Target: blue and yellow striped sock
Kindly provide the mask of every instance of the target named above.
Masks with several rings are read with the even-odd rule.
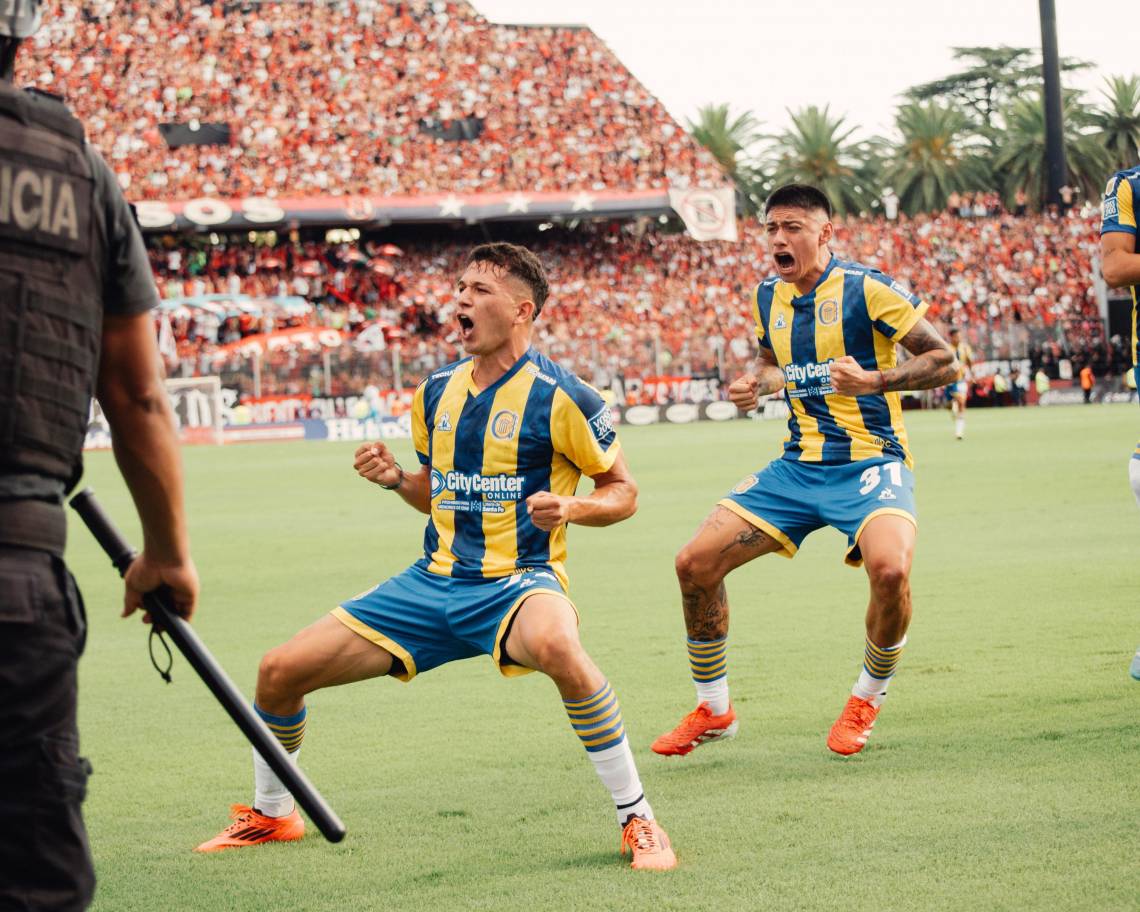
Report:
[[[880,704],[885,696],[889,683],[895,672],[907,640],[905,636],[902,641],[892,647],[880,647],[868,637],[865,641],[865,653],[862,671],[852,693],[860,698]]]
[[[304,737],[308,707],[304,707],[294,715],[286,717],[273,715],[262,709],[255,702],[254,709],[275,736],[287,753],[295,753],[301,746]]]
[[[564,706],[573,728],[584,746],[597,773],[610,792],[616,807],[619,824],[624,824],[632,815],[653,820],[652,810],[644,795],[641,783],[625,733],[619,703],[608,680],[597,692],[582,700],[564,702]]]
[[[698,703],[708,703],[710,709],[714,715],[721,715],[728,711],[730,703],[727,676],[727,637],[709,641],[686,639],[691,673],[696,688]]]

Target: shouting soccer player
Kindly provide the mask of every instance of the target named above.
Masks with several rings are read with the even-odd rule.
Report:
[[[791,559],[807,534],[829,524],[848,535],[847,564],[865,564],[870,584],[863,669],[826,743],[831,750],[848,756],[864,747],[900,658],[911,616],[909,576],[916,533],[912,467],[898,391],[943,386],[958,376],[959,367],[951,349],[924,318],[926,304],[873,268],[836,259],[828,248],[833,235],[830,202],[824,193],[810,185],[790,184],[775,190],[766,203],[766,233],[777,274],[759,283],[752,301],[760,352],[755,370],[730,384],[730,399],[743,410],[755,409],[759,396],[783,390],[791,411],[783,457],[741,480],[717,506],[676,558],[698,706],[674,730],[656,739],[651,749],[662,755],[685,755],[703,743],[734,735],[738,726],[727,685],[728,602],[723,579],[732,569],[772,551]],[[897,367],[895,342],[914,356]]]
[[[417,473],[405,472],[381,442],[357,448],[355,471],[429,516],[424,538],[424,557],[406,570],[342,605],[264,657],[259,670],[254,707],[295,759],[307,724],[304,696],[317,689],[387,675],[403,681],[450,661],[488,654],[506,677],[540,670],[555,682],[574,730],[616,805],[623,851],[631,851],[633,868],[665,870],[677,864],[670,843],[644,796],[613,689],[582,648],[564,566],[567,523],[606,527],[635,513],[637,489],[620,450],[607,407],[595,390],[530,347],[532,329],[550,290],[540,261],[526,248],[500,243],[474,248],[458,285],[458,328],[463,347],[471,356],[431,374],[417,389],[412,408],[413,441],[421,464]],[[305,828],[291,796],[255,750],[255,797],[252,807],[234,806],[234,823],[197,850],[206,851],[300,838]],[[581,474],[591,476],[595,489],[587,496],[574,496]]]

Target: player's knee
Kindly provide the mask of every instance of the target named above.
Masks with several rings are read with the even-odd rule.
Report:
[[[542,671],[553,677],[574,672],[587,661],[585,652],[576,634],[566,631],[556,631],[545,636],[539,644],[531,650]]]
[[[908,590],[909,568],[905,562],[895,557],[888,557],[867,562],[867,571],[873,588],[877,591],[884,594],[901,595]]]
[[[699,549],[686,545],[677,554],[675,560],[675,571],[682,588],[689,586],[698,586],[702,588],[715,588],[723,580],[719,570]]]
[[[260,699],[276,699],[291,694],[295,688],[296,676],[295,663],[291,660],[288,650],[279,646],[266,653],[259,664],[257,690]]]

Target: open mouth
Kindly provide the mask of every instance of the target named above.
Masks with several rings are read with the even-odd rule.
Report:
[[[795,259],[793,255],[789,253],[776,253],[774,257],[777,267],[781,271],[786,271],[792,268],[795,263]]]
[[[457,320],[461,337],[465,339],[469,337],[474,328],[474,323],[470,317],[465,314],[458,314]]]

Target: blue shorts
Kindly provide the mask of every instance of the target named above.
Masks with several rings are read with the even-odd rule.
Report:
[[[409,682],[416,674],[456,660],[490,654],[503,675],[512,676],[528,673],[533,670],[507,661],[502,653],[510,621],[526,599],[539,592],[555,594],[573,606],[551,568],[539,566],[501,578],[460,579],[431,573],[420,562],[333,610],[332,615],[352,630],[390,652],[404,664],[405,671],[394,676]]]
[[[960,380],[946,386],[944,392],[947,399],[951,399],[955,396],[966,396],[968,393],[968,383],[964,380]]]
[[[848,535],[848,546],[845,559],[850,566],[861,566],[862,557],[858,547],[859,536],[869,520],[878,515],[901,515],[917,525],[913,473],[899,459],[879,457],[841,465],[825,465],[777,459],[760,472],[745,477],[718,503],[777,540],[783,546],[778,552],[791,559],[807,535],[824,526],[831,526]]]

